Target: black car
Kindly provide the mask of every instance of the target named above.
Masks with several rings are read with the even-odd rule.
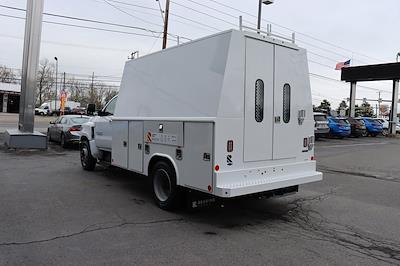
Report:
[[[348,117],[347,119],[349,122],[351,126],[351,135],[349,136],[356,137],[364,136],[367,134],[367,130],[364,122],[362,119],[352,118],[353,117]]]

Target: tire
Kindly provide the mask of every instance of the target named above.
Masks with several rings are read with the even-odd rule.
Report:
[[[371,133],[370,135],[373,137],[377,137],[378,134],[376,133]]]
[[[363,137],[367,137],[368,136],[368,132],[366,131],[364,131],[361,136]]]
[[[81,164],[84,170],[91,171],[93,171],[95,168],[96,164],[96,160],[92,155],[90,150],[90,146],[88,142],[89,141],[83,141],[80,146],[80,156]]]
[[[388,129],[383,129],[382,134],[383,136],[387,136],[389,133]]]
[[[164,161],[157,161],[151,170],[152,185],[153,189],[153,194],[156,205],[160,208],[164,210],[175,210],[178,204],[180,193],[178,185],[177,187],[176,174],[174,169],[171,165]]]
[[[68,146],[66,141],[65,136],[63,133],[61,133],[60,138],[60,143],[61,147],[66,148],[68,147],[66,146]]]

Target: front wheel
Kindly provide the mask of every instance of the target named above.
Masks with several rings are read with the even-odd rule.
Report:
[[[179,188],[177,185],[176,176],[174,168],[169,164],[164,161],[159,161],[152,167],[151,172],[152,181],[153,187],[153,195],[156,203],[161,209],[168,210],[172,210],[176,208],[178,203],[179,195]]]
[[[96,161],[96,160],[92,155],[90,149],[90,147],[88,141],[83,141],[80,146],[80,154],[81,164],[84,170],[91,171],[95,169]]]
[[[383,136],[387,136],[389,133],[388,129],[383,129],[382,134]]]

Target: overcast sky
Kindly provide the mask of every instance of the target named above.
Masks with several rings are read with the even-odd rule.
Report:
[[[297,44],[308,49],[310,73],[324,76],[329,78],[311,75],[311,80],[314,104],[326,98],[336,105],[349,94],[349,86],[327,78],[340,80],[340,71],[334,71],[335,63],[352,59],[353,65],[395,61],[396,54],[400,49],[400,0],[337,0],[333,1],[311,0],[300,1],[286,0],[275,0],[275,4],[263,7],[263,19],[273,23],[273,31],[288,35],[292,32],[288,28],[297,31]],[[161,35],[156,33],[71,20],[48,16],[44,16],[45,21],[59,22],[149,35],[153,37],[135,35],[78,28],[44,23],[42,35],[41,58],[51,59],[58,56],[60,71],[90,75],[93,71],[97,75],[121,77],[124,63],[131,52],[138,50],[142,55],[161,49],[161,39],[153,38]],[[256,23],[258,0],[202,0],[171,0],[170,33],[181,36],[181,41],[188,41],[183,38],[193,39],[227,29],[237,27],[238,21],[237,17],[242,14],[246,24]],[[163,23],[157,0],[118,0],[135,6],[104,0],[45,0],[45,12],[141,27],[161,32]],[[0,61],[0,65],[21,68],[24,27],[24,20],[5,17],[1,15],[26,16],[23,12],[0,7]],[[361,86],[357,92],[357,98],[366,98],[377,99],[378,92]],[[0,0],[0,5],[22,8],[26,8],[26,0]],[[387,91],[391,90],[391,82],[362,83],[362,85]],[[390,93],[382,92],[382,98],[390,100]],[[175,45],[176,41],[170,40],[169,45]],[[163,9],[165,0],[160,0]],[[263,28],[268,23],[263,20]],[[242,13],[233,9],[242,10]],[[211,9],[216,9],[226,14]]]

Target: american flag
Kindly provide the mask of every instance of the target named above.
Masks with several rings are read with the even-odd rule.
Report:
[[[349,67],[351,62],[351,60],[347,60],[349,61],[341,62],[337,63],[336,66],[335,70],[340,70],[345,67]]]

